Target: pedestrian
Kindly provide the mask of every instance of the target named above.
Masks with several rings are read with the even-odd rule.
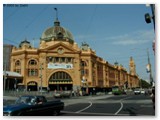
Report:
[[[80,90],[79,93],[80,96],[82,96],[82,90]]]
[[[50,88],[48,86],[47,90],[49,94],[50,91]]]
[[[74,95],[74,90],[72,90],[72,98]]]

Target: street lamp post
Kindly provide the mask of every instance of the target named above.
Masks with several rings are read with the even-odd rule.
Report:
[[[40,78],[41,78],[40,83],[41,87],[40,85],[40,91],[42,94],[42,70],[43,68],[42,67],[43,63],[41,63],[40,66],[40,72],[41,70],[40,74]]]

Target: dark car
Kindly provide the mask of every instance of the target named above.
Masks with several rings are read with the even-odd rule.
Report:
[[[60,111],[64,109],[64,103],[59,100],[49,101],[46,100],[45,96],[30,96],[26,95],[28,96],[22,96],[17,99],[15,103],[16,104],[5,106],[3,108],[3,116],[37,116],[54,115],[59,115]]]

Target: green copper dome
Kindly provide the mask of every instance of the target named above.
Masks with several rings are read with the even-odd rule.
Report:
[[[59,19],[55,20],[54,25],[55,26],[47,28],[42,34],[41,39],[42,40],[48,41],[52,40],[53,37],[55,40],[60,40],[64,41],[68,40],[72,42],[74,42],[73,36],[72,35],[70,31],[69,31],[65,28],[60,26],[60,22],[57,20]]]

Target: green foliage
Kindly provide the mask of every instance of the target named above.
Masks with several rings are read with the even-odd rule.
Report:
[[[152,86],[145,80],[141,79],[140,83],[142,88],[148,88]]]

